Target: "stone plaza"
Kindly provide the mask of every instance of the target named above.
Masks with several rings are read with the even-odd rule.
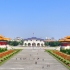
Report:
[[[24,49],[20,52],[14,56],[9,60],[2,65],[0,66],[0,70],[69,70],[59,62],[49,54],[46,52],[45,51],[41,46],[41,48],[37,48],[33,49],[35,48],[29,49]]]

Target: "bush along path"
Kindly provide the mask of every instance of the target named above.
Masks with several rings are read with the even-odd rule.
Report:
[[[45,50],[52,55],[64,65],[69,69],[70,69],[70,55],[68,55],[56,50]]]
[[[70,55],[70,49],[60,49],[61,52],[65,53]]]
[[[21,49],[16,49],[14,50],[10,50],[0,53],[0,65],[1,65],[9,59],[14,55],[21,51]]]
[[[3,52],[7,51],[7,48],[0,48],[0,53]]]

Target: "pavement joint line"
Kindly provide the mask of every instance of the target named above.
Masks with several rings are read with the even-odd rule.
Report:
[[[1,69],[25,69],[23,68],[0,68]]]

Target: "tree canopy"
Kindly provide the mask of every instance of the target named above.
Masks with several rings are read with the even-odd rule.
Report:
[[[45,42],[45,46],[55,46],[53,47],[57,46],[60,46],[62,44],[58,41],[54,41],[52,42]]]
[[[19,41],[8,41],[8,44],[12,46],[14,46],[23,45],[23,41],[17,42]]]

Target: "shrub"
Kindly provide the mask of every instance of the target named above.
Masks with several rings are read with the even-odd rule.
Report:
[[[67,55],[61,52],[57,51],[50,51],[48,52],[54,56],[67,65],[70,66],[70,61],[66,59],[70,58],[65,56],[67,56]]]

